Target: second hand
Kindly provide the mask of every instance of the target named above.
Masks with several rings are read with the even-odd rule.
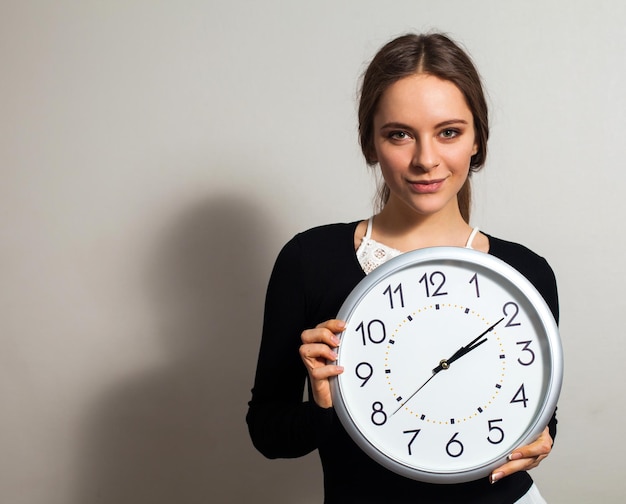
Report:
[[[440,361],[439,365],[432,370],[432,375],[392,413],[392,417],[401,409],[427,384],[442,370],[447,370],[454,361],[463,356],[487,341],[486,337],[481,340],[486,334],[490,332],[505,319],[503,317],[492,325],[477,337],[473,339],[470,343],[465,346],[463,346],[448,359],[444,359]]]

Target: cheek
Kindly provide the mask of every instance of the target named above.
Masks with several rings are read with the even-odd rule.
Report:
[[[383,157],[379,156],[379,163],[380,173],[383,178],[388,185],[395,185],[395,182],[401,179],[403,175],[407,170],[403,168],[399,160],[392,156],[387,156]]]
[[[393,184],[393,180],[396,173],[385,161],[379,158],[379,166],[380,174],[387,185]]]
[[[393,159],[393,156],[379,156],[378,161],[379,165],[380,175],[388,187],[397,187],[401,182],[403,175],[406,171],[399,167],[397,161]]]
[[[476,152],[475,146],[469,146],[455,151],[449,159],[451,164],[460,170],[464,171],[468,171],[471,163],[471,158]]]
[[[377,148],[376,153],[376,157],[381,168],[381,169],[389,171],[396,171],[405,169],[411,165],[411,154],[407,150],[400,148]]]

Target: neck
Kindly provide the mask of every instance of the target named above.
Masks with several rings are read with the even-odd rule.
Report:
[[[427,215],[419,214],[390,200],[380,213],[375,216],[373,234],[373,238],[404,252],[421,248],[436,246],[464,246],[471,230],[469,224],[463,219],[457,205],[435,214]]]

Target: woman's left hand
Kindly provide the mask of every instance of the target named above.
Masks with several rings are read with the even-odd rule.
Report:
[[[537,440],[530,444],[519,448],[512,452],[507,463],[496,469],[491,473],[490,478],[492,484],[503,478],[519,471],[526,471],[534,468],[538,466],[540,462],[548,456],[552,448],[553,440],[549,433],[547,426]]]

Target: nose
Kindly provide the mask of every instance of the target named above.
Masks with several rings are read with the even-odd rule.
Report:
[[[440,162],[439,155],[432,139],[420,139],[420,141],[415,143],[415,147],[412,161],[412,165],[425,171],[430,171],[439,166]]]

